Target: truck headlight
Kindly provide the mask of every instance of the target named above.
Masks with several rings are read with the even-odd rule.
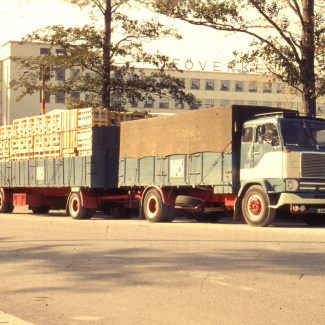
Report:
[[[286,191],[290,191],[292,192],[297,190],[298,189],[298,185],[299,185],[297,180],[293,179],[287,179],[286,182]]]

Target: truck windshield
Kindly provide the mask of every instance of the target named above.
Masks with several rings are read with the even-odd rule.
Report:
[[[325,147],[325,123],[316,123],[308,121],[308,122],[303,120],[299,121],[286,121],[284,120],[280,122],[281,127],[281,131],[284,145],[290,146],[309,147]]]

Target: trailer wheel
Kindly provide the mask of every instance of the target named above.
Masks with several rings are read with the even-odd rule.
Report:
[[[308,225],[314,227],[323,227],[325,224],[325,217],[324,215],[314,214],[308,214],[302,218],[303,222],[304,222]]]
[[[81,199],[79,194],[77,193],[72,193],[69,199],[69,203],[68,207],[70,216],[74,219],[85,219],[88,217],[89,209],[82,207],[81,203]]]
[[[113,219],[127,219],[131,217],[132,217],[132,213],[131,209],[125,208],[121,205],[117,205],[109,208],[109,212]]]
[[[174,214],[174,207],[171,207],[163,203],[163,201],[160,192],[156,189],[150,189],[146,194],[144,198],[143,207],[144,214],[146,219],[151,222],[170,222],[173,220]]]
[[[261,186],[255,185],[248,189],[244,196],[242,203],[242,208],[244,217],[247,223],[253,226],[265,227],[272,223],[274,219],[276,214],[276,210],[269,207],[270,203],[270,199]]]
[[[4,201],[3,196],[3,194],[1,190],[0,193],[0,213],[12,213],[12,212],[14,208],[13,204],[10,202]]]

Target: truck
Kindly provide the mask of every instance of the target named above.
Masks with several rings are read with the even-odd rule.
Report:
[[[216,221],[222,216],[231,214],[235,220],[245,220],[249,225],[263,227],[270,225],[281,214],[302,218],[305,223],[311,226],[323,226],[325,222],[325,119],[300,116],[297,111],[268,107],[236,105],[230,105],[170,115],[124,122],[119,126],[95,126],[91,128],[91,150],[88,155],[65,157],[30,159],[0,162],[0,213],[10,213],[16,205],[28,205],[34,213],[47,213],[54,205],[63,208],[75,219],[88,219],[97,210],[105,211],[117,218],[126,218],[137,210],[140,217],[152,222],[170,222],[178,215],[195,218],[199,221]]]

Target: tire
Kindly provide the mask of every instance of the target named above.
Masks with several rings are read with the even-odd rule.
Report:
[[[33,214],[48,214],[50,210],[50,206],[46,205],[41,205],[43,206],[31,206],[30,209],[32,210]]]
[[[3,197],[3,193],[4,192],[0,191],[0,213],[12,213],[12,212],[14,208],[13,204],[10,202],[4,201]]]
[[[83,219],[87,219],[89,215],[89,209],[82,207],[81,203],[81,199],[79,194],[77,193],[72,193],[69,199],[68,209],[69,211],[70,216],[74,219],[79,219],[77,220]]]
[[[220,218],[224,215],[222,212],[216,211],[217,212],[201,213],[198,212],[194,214],[194,219],[199,222],[206,223],[214,223],[218,222]]]
[[[150,189],[146,194],[143,201],[143,209],[144,215],[147,220],[151,222],[170,222],[173,220],[174,208],[164,204],[160,193],[157,189]]]
[[[175,201],[175,205],[183,207],[195,207],[202,203],[202,200],[198,199],[194,197],[188,196],[180,195],[178,196],[177,196]]]
[[[222,212],[218,211],[213,212],[203,213],[197,211],[187,210],[190,214],[192,218],[193,218],[198,222],[216,222],[224,215]],[[194,197],[181,195],[176,197],[175,205],[179,206],[184,207],[184,211],[186,211],[186,207],[195,207],[199,205],[203,202],[202,200]]]
[[[325,217],[324,215],[314,214],[308,214],[302,218],[303,222],[304,222],[308,225],[314,227],[323,227],[325,224]]]
[[[255,185],[248,189],[244,196],[242,203],[242,209],[244,217],[247,223],[252,226],[265,227],[272,223],[275,218],[276,213],[276,209],[269,208],[270,203],[270,199],[261,186]]]
[[[126,219],[131,218],[133,213],[132,209],[125,208],[121,205],[116,205],[109,208],[110,215],[111,215],[113,219]]]

